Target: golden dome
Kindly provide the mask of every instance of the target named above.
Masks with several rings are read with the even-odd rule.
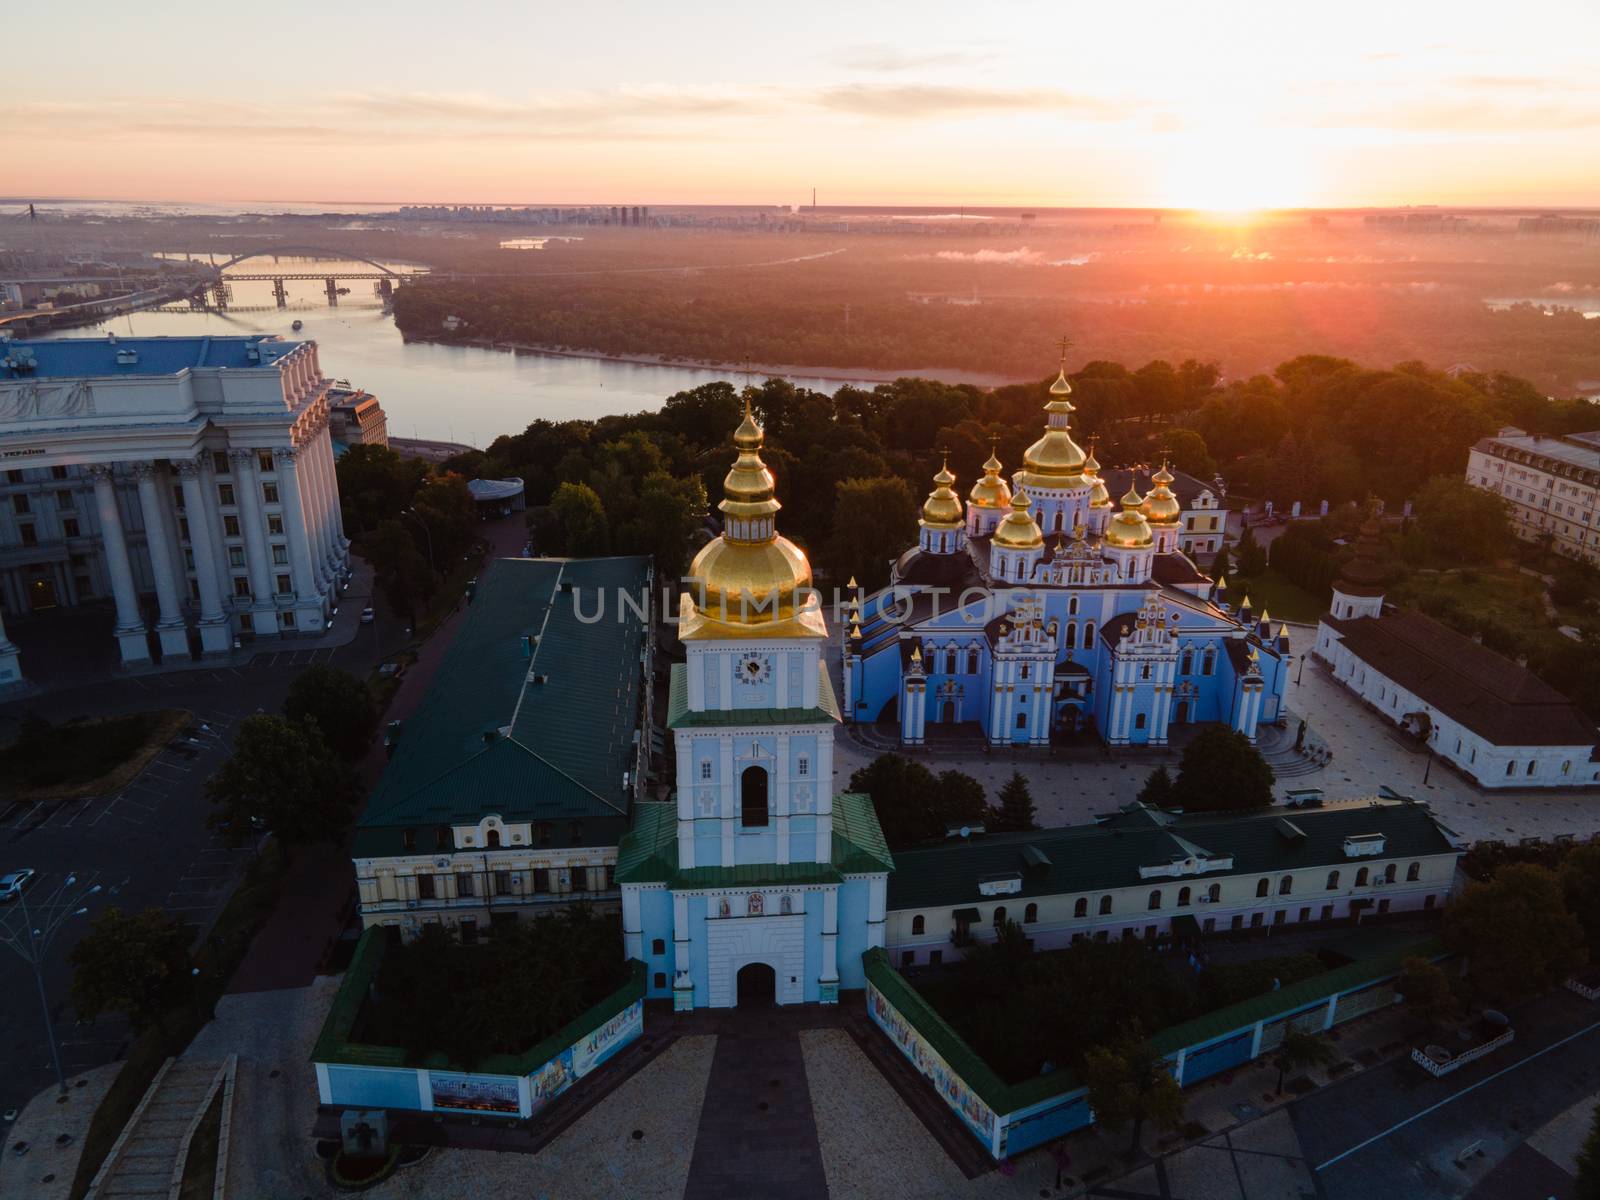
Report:
[[[1085,480],[1091,485],[1090,504],[1091,508],[1110,508],[1112,504],[1107,487],[1099,475],[1100,465],[1094,453],[1094,444],[1092,438],[1090,448],[1083,464],[1082,473]]]
[[[1034,549],[1043,546],[1043,534],[1031,514],[1031,501],[1024,490],[1019,489],[1011,499],[1011,511],[996,529],[993,538],[993,545],[1011,549]]]
[[[964,516],[961,501],[951,485],[956,482],[956,476],[948,471],[947,459],[934,477],[936,488],[928,497],[922,509],[922,525],[950,529],[960,526]]]
[[[1163,463],[1162,468],[1152,476],[1153,487],[1144,500],[1141,511],[1150,523],[1166,526],[1178,525],[1181,517],[1181,505],[1168,486],[1175,479]]]
[[[1143,501],[1132,486],[1122,499],[1123,510],[1109,522],[1104,538],[1107,545],[1124,548],[1143,548],[1153,544],[1153,535],[1140,509]]]
[[[1036,476],[1043,486],[1068,486],[1080,480],[1085,459],[1084,451],[1072,440],[1067,428],[1048,428],[1043,436],[1028,448],[1024,456],[1024,467],[1030,476]]]
[[[984,474],[974,485],[969,494],[969,502],[979,507],[996,509],[1009,508],[1011,501],[1011,493],[1008,486],[999,475],[1002,465],[991,449],[991,455],[983,465]]]
[[[776,533],[773,516],[781,508],[774,494],[774,478],[759,456],[764,434],[752,416],[747,398],[744,420],[733,435],[739,454],[724,483],[726,497],[718,506],[725,516],[723,533],[703,547],[693,560],[688,574],[699,586],[684,596],[680,606],[687,619],[679,637],[750,636],[825,636],[825,630],[814,603],[797,609],[797,593],[812,586],[812,572],[804,551]]]

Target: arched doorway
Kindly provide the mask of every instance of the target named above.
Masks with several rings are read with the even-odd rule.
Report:
[[[745,768],[741,776],[741,824],[746,827],[764,827],[768,825],[768,775],[766,770],[758,765]]]
[[[775,1004],[776,990],[776,974],[774,968],[766,963],[754,962],[746,965],[739,970],[736,977],[736,1003],[738,1007],[769,1007]]]
[[[943,723],[954,723],[956,719],[954,701],[945,701],[942,706],[942,710],[941,719]]]
[[[1188,723],[1190,719],[1190,703],[1187,699],[1179,702],[1176,708],[1173,719],[1174,723]]]

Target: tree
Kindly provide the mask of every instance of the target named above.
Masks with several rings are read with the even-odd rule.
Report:
[[[639,489],[636,518],[616,531],[616,547],[619,552],[653,555],[660,581],[676,581],[687,568],[691,539],[706,517],[707,502],[704,485],[697,476],[678,478],[664,471],[656,471],[645,477]]]
[[[1438,964],[1417,956],[1404,959],[1395,985],[1409,1011],[1428,1026],[1446,1025],[1458,1015],[1459,1006],[1449,978]]]
[[[1469,485],[1460,475],[1435,477],[1422,486],[1415,499],[1416,527],[1437,559],[1458,563],[1491,563],[1509,551],[1512,544],[1508,504],[1500,495]]]
[[[1000,805],[991,810],[990,827],[998,832],[1018,832],[1034,830],[1038,828],[1034,803],[1028,783],[1019,771],[1014,770],[1012,776],[999,792]]]
[[[1476,989],[1493,1001],[1501,1002],[1540,992],[1560,983],[1585,961],[1583,925],[1564,905],[1560,882],[1551,870],[1528,863],[1515,863],[1500,868],[1489,882],[1472,882],[1446,911],[1443,932],[1447,946],[1468,959],[1469,978]]]
[[[1577,1159],[1577,1183],[1576,1200],[1600,1200],[1600,1105],[1596,1105],[1593,1115],[1590,1132],[1584,1142]]]
[[[1282,1094],[1285,1073],[1332,1062],[1337,1056],[1331,1046],[1322,1039],[1299,1027],[1290,1027],[1285,1033],[1276,1055],[1275,1064],[1279,1070],[1275,1091]]]
[[[1089,1104],[1097,1123],[1114,1134],[1132,1122],[1132,1136],[1128,1153],[1130,1157],[1138,1153],[1143,1124],[1147,1119],[1166,1129],[1176,1128],[1182,1122],[1184,1103],[1181,1089],[1163,1062],[1136,1031],[1128,1032],[1113,1042],[1091,1049],[1085,1053],[1082,1075],[1088,1089]]]
[[[606,511],[599,495],[586,484],[566,482],[557,487],[551,502],[551,509],[562,536],[562,553],[574,557],[591,557],[610,553],[610,535]]]
[[[303,670],[291,684],[284,706],[284,715],[297,724],[313,723],[326,739],[330,747],[346,758],[357,758],[366,751],[378,716],[370,691],[364,681],[345,671],[325,664],[316,664]]]
[[[1274,777],[1271,767],[1244,734],[1221,726],[1210,726],[1193,739],[1182,755],[1172,794],[1173,804],[1188,811],[1222,811],[1266,807],[1272,803]]]
[[[1210,575],[1213,580],[1223,580],[1233,570],[1230,551],[1225,543],[1220,543],[1211,564]]]
[[[832,561],[836,575],[846,578],[853,576],[869,590],[887,583],[889,562],[914,540],[917,508],[908,485],[901,478],[844,479],[836,485]]]
[[[1266,553],[1257,540],[1251,527],[1247,525],[1235,549],[1238,557],[1237,573],[1247,579],[1256,577],[1266,569],[1267,563]]]
[[[1567,853],[1560,867],[1560,880],[1566,907],[1584,929],[1586,945],[1591,956],[1600,955],[1600,845],[1592,842],[1574,848]]]
[[[428,480],[415,494],[413,507],[416,517],[427,529],[422,535],[434,556],[432,566],[443,574],[447,572],[446,564],[458,562],[471,544],[473,526],[477,516],[476,507],[465,479],[460,474],[448,473]]]
[[[417,491],[428,474],[428,465],[422,460],[405,458],[385,446],[370,443],[353,445],[337,460],[336,473],[344,525],[353,534],[372,532],[383,521],[410,506]]]
[[[136,1030],[144,1029],[183,996],[190,981],[188,947],[191,936],[180,922],[156,907],[131,916],[118,907],[111,907],[92,919],[88,932],[68,956],[75,968],[71,988],[74,1007],[80,1018],[92,1019],[107,1010],[124,1012]]]
[[[433,594],[435,580],[428,563],[416,546],[413,534],[399,520],[386,520],[379,525],[376,532],[366,543],[367,556],[374,569],[375,582],[382,591],[390,607],[398,613],[405,613],[413,622],[417,608]]]
[[[1165,765],[1161,765],[1151,772],[1136,798],[1137,802],[1154,808],[1167,808],[1173,806],[1174,782]]]
[[[313,722],[298,723],[273,715],[254,715],[241,722],[232,754],[207,782],[205,791],[216,808],[207,821],[213,826],[224,826],[229,844],[240,845],[249,837],[253,820],[262,823],[286,843],[294,845],[335,840],[347,826],[356,796],[356,784],[350,769],[336,759]]]
[[[950,828],[981,823],[985,818],[985,794],[981,783],[959,772],[949,771],[936,778],[926,766],[893,753],[884,754],[851,775],[850,791],[870,794],[886,839],[891,849],[944,837]]]

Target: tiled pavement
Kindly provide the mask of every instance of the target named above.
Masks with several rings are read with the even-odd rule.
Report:
[[[719,1032],[685,1192],[685,1200],[739,1200],[758,1195],[776,1200],[810,1200],[828,1193],[799,1034],[792,1023],[779,1020],[775,1009],[755,1009],[730,1011],[719,1023]]]

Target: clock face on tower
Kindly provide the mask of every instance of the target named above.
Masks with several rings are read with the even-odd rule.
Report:
[[[739,659],[736,670],[737,677],[746,684],[754,685],[766,682],[770,674],[770,659],[765,655],[755,653],[743,654]]]

